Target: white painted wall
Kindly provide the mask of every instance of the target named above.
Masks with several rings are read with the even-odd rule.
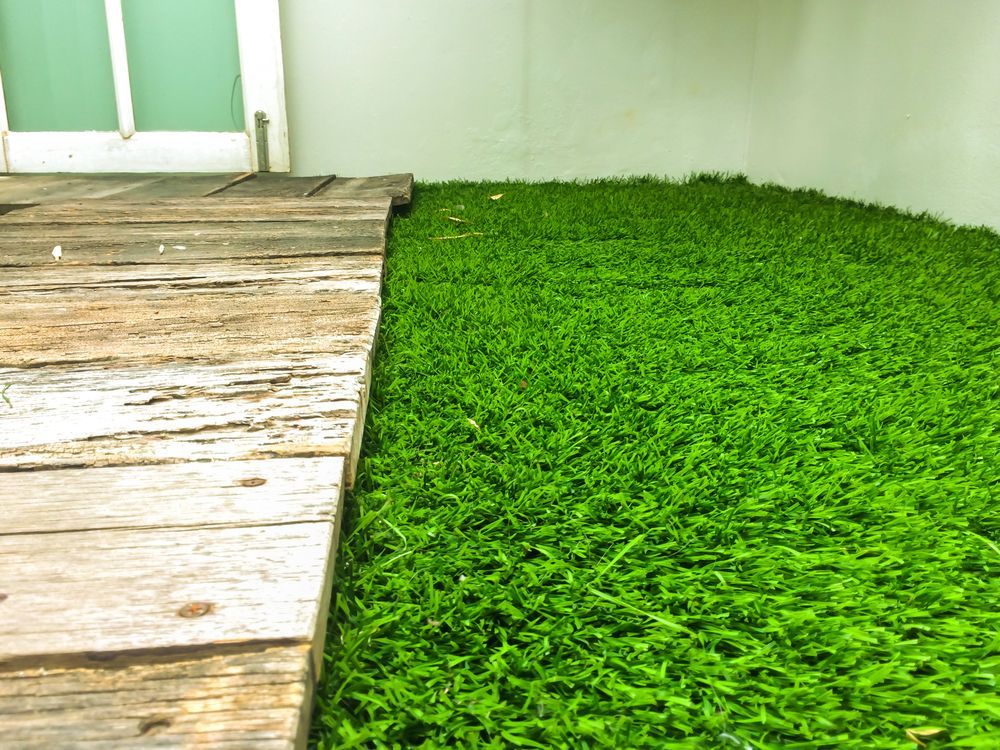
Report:
[[[410,170],[426,181],[451,178],[563,178],[637,174],[681,175],[694,170],[743,171],[756,4],[741,0],[282,0],[286,82],[293,167],[298,174],[372,174]]]
[[[959,222],[1000,226],[1000,0],[489,0],[281,0],[293,171],[299,174],[373,174],[411,170],[424,180],[496,178],[548,179],[640,174],[682,176],[693,171],[743,171],[756,181],[770,181],[933,212]]]
[[[986,224],[1000,230],[1000,1],[984,0],[763,0],[759,19],[747,172],[752,180],[818,188],[834,195],[856,197],[920,211],[926,210],[961,223]]]

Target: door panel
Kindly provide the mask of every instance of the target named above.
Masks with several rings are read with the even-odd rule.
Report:
[[[288,171],[290,167],[278,0],[0,0],[0,172]]]
[[[103,0],[0,0],[0,65],[10,131],[60,131],[115,130],[117,126],[116,104]]]
[[[122,7],[135,124],[137,131],[178,131],[241,132],[245,128],[236,27],[236,14],[233,0],[123,0]]]

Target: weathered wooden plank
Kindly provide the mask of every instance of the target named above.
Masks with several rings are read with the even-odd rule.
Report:
[[[118,434],[158,432],[162,430],[194,431],[206,424],[251,424],[270,414],[307,417],[338,410],[356,400],[358,381],[364,369],[363,359],[351,357],[299,357],[286,359],[249,361],[218,365],[165,364],[153,367],[81,368],[66,371],[48,367],[29,372],[0,368],[0,380],[17,384],[16,395],[4,412],[4,429],[0,434],[0,450],[40,443],[46,435],[52,442]]]
[[[300,332],[279,324],[256,325],[255,321],[264,319],[247,316],[235,321],[231,319],[218,329],[195,326],[176,326],[177,333],[170,336],[170,342],[176,349],[168,348],[161,337],[148,338],[148,329],[140,326],[119,327],[111,334],[99,324],[75,329],[71,341],[56,329],[43,327],[25,327],[18,330],[24,339],[32,338],[50,347],[41,346],[35,349],[0,351],[0,367],[25,368],[25,380],[29,371],[43,367],[62,368],[86,365],[111,367],[135,364],[154,365],[161,363],[220,363],[248,360],[258,357],[285,357],[305,353],[335,356],[366,356],[372,345],[373,333],[337,332],[338,317],[334,309],[331,313],[297,317],[299,322],[310,330]],[[15,381],[7,394],[13,399],[20,387]],[[370,326],[374,331],[377,315],[373,314]]]
[[[24,663],[69,663],[82,655],[193,649],[219,644],[270,644],[296,642],[313,643],[317,659],[321,654],[325,609],[336,538],[335,523],[315,522],[264,526],[68,532],[58,536],[18,535],[0,536],[0,578],[3,582],[4,612],[31,615],[0,618],[0,663],[7,662],[7,671]]]
[[[147,183],[124,190],[114,195],[118,200],[141,201],[181,198],[195,198],[222,191],[242,181],[253,177],[253,173],[237,173],[223,174],[193,173],[191,174],[165,174]]]
[[[355,463],[353,446],[357,444],[358,416],[359,407],[355,405],[339,414],[324,415],[323,419],[312,418],[306,422],[281,422],[272,418],[257,431],[246,429],[205,428],[197,432],[158,435],[118,436],[103,436],[89,441],[81,440],[24,447],[0,452],[0,472],[19,470],[60,469],[78,467],[107,467],[182,463],[186,461],[225,461],[280,457],[351,456],[353,462],[346,482],[348,487],[353,486]]]
[[[216,194],[217,197],[248,197],[252,196],[262,198],[305,198],[310,197],[319,191],[333,180],[334,176],[295,177],[279,173],[259,173],[252,179],[235,184]]]
[[[314,680],[309,644],[294,644],[208,655],[119,660],[99,666],[68,668],[50,667],[0,673],[0,710],[5,748],[12,750],[61,750],[71,748],[210,748],[221,747],[287,750],[305,747]]]
[[[140,215],[145,212],[163,212],[167,211],[228,210],[239,213],[263,207],[288,210],[305,209],[342,209],[346,212],[353,210],[361,211],[389,205],[388,196],[322,196],[311,198],[280,197],[264,199],[254,196],[240,197],[221,194],[210,200],[200,197],[148,200],[140,201],[116,199],[84,199],[65,201],[58,204],[36,205],[19,209],[16,216],[68,216],[74,214],[85,216],[104,214]]]
[[[89,198],[94,199],[109,197],[156,182],[162,176],[154,175],[120,174],[97,175],[37,174],[0,176],[0,204],[40,204]]]
[[[338,504],[360,449],[379,305],[379,289],[391,191],[374,201],[347,196],[293,200],[253,195],[135,205],[131,198],[168,189],[166,179],[134,187],[119,199],[19,210],[0,220],[0,356],[0,384],[11,382],[0,441],[0,504],[6,517],[0,537],[0,697],[4,746],[71,747],[289,747],[289,737],[305,743],[311,676],[319,668],[339,521]],[[357,181],[355,187],[375,196],[390,185]],[[234,664],[226,659],[253,659],[266,648],[272,661]],[[64,247],[61,261],[50,256],[54,244]],[[31,615],[2,618],[5,610]]]
[[[290,261],[300,257],[355,254],[381,254],[384,250],[386,220],[342,222],[337,221],[230,225],[120,225],[112,227],[83,226],[12,228],[0,227],[0,267],[96,264],[131,264],[250,259],[255,260],[280,259]],[[51,253],[56,244],[61,246],[62,257],[57,261]],[[164,245],[164,253],[159,252],[159,245]]]
[[[371,177],[338,177],[332,182],[315,193],[316,197],[326,199],[332,197],[368,197],[383,196],[391,198],[393,206],[403,206],[411,203],[414,177],[411,173]]]
[[[32,293],[45,294],[73,289],[167,289],[191,291],[226,288],[245,290],[259,287],[289,284],[306,287],[307,293],[320,293],[328,291],[350,291],[378,295],[383,271],[383,258],[379,255],[345,255],[321,263],[314,257],[281,264],[234,261],[218,264],[179,261],[171,264],[118,265],[108,266],[54,263],[43,266],[9,268],[4,271],[0,295],[10,294],[12,298],[4,301],[9,305],[16,305],[23,294]],[[172,255],[185,255],[186,251],[175,251]]]
[[[263,222],[332,221],[362,221],[383,219],[391,208],[391,199],[382,197],[362,198],[296,199],[224,198],[210,199],[179,199],[136,203],[104,200],[65,202],[22,209],[0,216],[0,227],[38,225],[89,224],[93,225],[144,224]]]
[[[0,216],[0,226],[19,225],[41,225],[49,227],[66,224],[114,225],[119,224],[164,224],[200,222],[309,222],[323,220],[352,221],[368,221],[381,219],[385,214],[381,206],[365,207],[354,207],[311,205],[292,207],[271,206],[265,203],[259,204],[254,209],[246,208],[219,207],[162,209],[143,206],[128,213],[95,211],[86,213],[56,210],[72,204],[59,203],[48,206],[12,211]]]
[[[33,335],[40,343],[51,344],[51,349],[20,350],[0,352],[0,364],[4,367],[34,369],[45,367],[62,368],[84,365],[123,366],[134,364],[154,365],[160,363],[192,362],[204,364],[251,360],[255,357],[286,357],[307,352],[335,356],[366,356],[372,345],[373,333],[338,333],[336,310],[328,314],[299,318],[304,326],[327,330],[299,332],[280,325],[267,328],[255,326],[253,317],[229,322],[222,334],[211,328],[183,327],[170,341],[179,348],[171,351],[161,338],[142,338],[148,331],[134,326],[110,334],[99,325],[74,330],[74,340],[68,341],[53,328],[27,327],[20,330],[26,339]],[[13,399],[20,387],[15,382],[7,394]]]
[[[199,528],[327,521],[334,522],[340,506],[344,481],[344,458],[330,457],[187,463],[168,465],[14,472],[4,474],[0,483],[0,502],[4,515],[0,534],[49,534],[59,532],[114,529]],[[38,539],[39,546],[55,540]]]
[[[109,288],[105,296],[71,288],[48,295],[8,292],[3,294],[4,306],[12,315],[0,319],[0,331],[13,331],[30,326],[82,328],[96,323],[145,328],[147,335],[166,335],[164,328],[175,321],[185,328],[197,323],[225,329],[227,321],[249,316],[270,329],[291,329],[292,315],[339,314],[345,325],[340,332],[355,332],[364,329],[356,323],[370,319],[371,308],[379,303],[376,295],[357,291],[332,291],[324,280],[298,279],[294,278],[269,284],[246,285],[242,291],[225,286],[215,289],[208,287],[188,297],[172,296],[168,290],[124,290]],[[31,341],[0,340],[0,354],[30,346]],[[68,344],[76,330],[64,330]],[[309,330],[300,328],[298,334]]]
[[[331,291],[321,294],[308,294],[308,284],[257,286],[255,294],[204,291],[189,296],[167,291],[145,291],[141,294],[111,290],[103,294],[72,290],[51,295],[23,295],[16,306],[3,298],[3,304],[12,314],[0,318],[0,367],[19,368],[101,361],[147,360],[151,362],[264,360],[269,357],[302,355],[307,357],[340,356],[370,350],[378,324],[379,304],[377,296],[355,292]]]
[[[11,384],[7,392],[10,403],[4,414],[4,429],[0,434],[0,469],[16,469],[168,463],[187,460],[252,459],[274,456],[350,456],[366,386],[365,357],[315,358],[271,361],[247,361],[229,365],[166,364],[154,367],[9,370],[0,368],[0,382]]]
[[[33,242],[50,245],[54,241],[71,244],[76,241],[99,242],[112,246],[137,242],[151,243],[157,241],[191,240],[201,238],[206,241],[222,240],[270,242],[275,241],[363,235],[380,235],[384,222],[380,215],[379,219],[368,221],[341,221],[335,218],[306,222],[285,223],[280,221],[247,223],[233,222],[203,223],[196,221],[172,224],[61,225],[50,230],[37,225],[0,225],[0,242],[5,251],[12,252],[22,243]]]

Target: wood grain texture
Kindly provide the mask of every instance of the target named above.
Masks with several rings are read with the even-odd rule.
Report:
[[[196,656],[140,659],[118,659],[100,666],[29,668],[0,674],[0,709],[4,747],[10,750],[55,750],[108,748],[126,750],[149,748],[252,748],[262,750],[289,750],[306,747],[314,678],[308,643]]]
[[[293,197],[298,198],[307,198],[314,195],[333,180],[334,176],[294,177],[279,173],[259,173],[254,178],[229,187],[223,193],[215,194],[221,197],[247,197],[252,196],[262,198]],[[347,196],[351,197],[369,197],[367,196]]]
[[[349,291],[336,291],[321,295],[307,295],[302,289],[305,284],[288,287],[273,284],[257,286],[258,295],[206,291],[185,298],[183,290],[133,295],[109,292],[105,295],[76,291],[49,296],[35,295],[16,304],[16,317],[0,318],[0,368],[32,368],[92,363],[169,362],[185,361],[206,362],[254,361],[287,356],[339,356],[360,353],[369,357],[378,322],[378,296]],[[33,373],[10,373],[11,381],[16,383],[33,377]]]
[[[0,176],[0,204],[32,204],[53,203],[83,199],[98,199],[108,197],[154,183],[162,178],[158,175],[143,175],[135,174],[113,175],[25,174],[20,174],[15,176]]]
[[[161,175],[152,181],[128,188],[115,194],[117,200],[141,201],[180,198],[191,198],[200,197],[222,191],[242,181],[253,177],[252,173],[211,174],[203,173],[193,173],[191,174],[179,174]]]
[[[2,603],[4,617],[0,618],[0,663],[7,662],[7,668],[29,662],[55,664],[83,655],[194,649],[220,644],[299,642],[313,644],[319,657],[326,614],[324,609],[335,547],[335,525],[325,522],[262,526],[68,532],[60,534],[57,542],[49,535],[0,535],[0,577],[6,597]],[[208,611],[196,617],[188,605],[204,605]]]
[[[280,173],[240,174],[199,174],[96,175],[20,175],[0,178],[0,204],[49,204],[85,199],[117,198],[132,200],[147,200],[209,196],[228,196],[305,198],[314,196],[359,198],[390,197],[394,206],[407,205],[412,197],[413,175],[408,173],[368,177],[335,177],[331,176],[295,177]]]
[[[352,222],[322,221],[304,223],[212,224],[138,225],[109,228],[65,225],[58,227],[0,227],[0,267],[32,267],[160,263],[207,261],[251,260],[259,262],[270,260],[291,262],[300,257],[383,253],[388,215],[377,220]],[[57,243],[62,249],[62,258],[58,261],[50,254]],[[160,244],[164,245],[164,253],[159,253]],[[184,250],[175,249],[174,245],[182,245]]]
[[[260,287],[292,283],[310,284],[311,294],[327,291],[350,291],[379,295],[383,263],[382,256],[373,254],[351,254],[324,262],[316,257],[304,256],[279,265],[258,260],[254,263],[241,259],[230,259],[223,266],[189,260],[186,250],[165,251],[161,259],[169,253],[173,262],[135,265],[117,265],[109,267],[86,264],[52,263],[39,267],[12,267],[3,271],[3,291],[10,295],[7,301],[14,302],[20,298],[14,294],[34,293],[47,294],[72,289],[124,289],[141,290],[170,289],[187,291],[226,288],[235,290],[248,284]]]
[[[245,361],[229,365],[165,364],[151,367],[38,369],[29,373],[0,369],[0,382],[13,384],[7,391],[11,405],[4,415],[4,429],[0,434],[0,470],[86,466],[169,463],[180,461],[302,456],[350,455],[366,387],[364,358],[346,356],[326,359],[318,357],[271,361]]]
[[[371,177],[338,177],[330,183],[315,193],[317,197],[325,199],[335,197],[387,197],[391,198],[393,206],[398,207],[408,205],[412,199],[414,176],[409,173]]]
[[[354,181],[329,197],[291,197],[329,187],[328,180],[260,177],[233,185],[234,176],[208,175],[172,181],[160,176],[130,184],[113,180],[63,185],[65,199],[0,215],[0,378],[11,404],[0,404],[0,510],[0,710],[4,747],[305,747],[312,687],[321,665],[343,491],[351,485],[359,456],[380,312],[385,243],[392,202],[409,196],[406,180]],[[227,188],[212,198],[185,197],[196,190],[218,191],[220,182]]]
[[[277,198],[264,200],[257,198],[225,198],[222,193],[218,198],[162,200],[138,203],[106,200],[71,201],[30,207],[0,215],[0,227],[42,225],[49,227],[66,224],[92,225],[202,223],[235,222],[291,222],[325,220],[348,221],[378,220],[384,217],[391,204],[389,197],[356,198],[338,197],[306,199]]]
[[[162,466],[134,466],[98,469],[75,469],[6,473],[0,482],[0,504],[4,517],[0,536],[15,534],[52,534],[74,531],[123,529],[201,528],[329,521],[335,523],[343,493],[344,457],[329,457],[210,462],[191,462]]]

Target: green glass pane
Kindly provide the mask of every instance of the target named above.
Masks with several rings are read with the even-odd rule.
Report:
[[[242,93],[236,31],[234,0],[123,0],[123,13],[136,129],[143,132],[152,130],[235,132],[244,131]]]
[[[0,0],[0,67],[10,128],[15,131],[80,131],[93,130],[112,131],[118,128],[113,80],[103,0]]]

